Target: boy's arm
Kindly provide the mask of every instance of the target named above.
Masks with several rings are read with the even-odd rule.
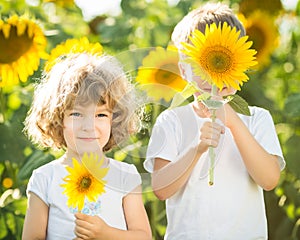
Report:
[[[113,239],[118,240],[116,239],[124,240],[122,239],[139,240],[151,240],[152,238],[151,230],[146,211],[143,204],[141,190],[141,185],[139,187],[124,197],[123,202],[123,207],[128,230],[123,230],[112,227],[106,224],[100,217],[96,216],[91,216],[80,213],[75,213],[76,220],[75,233],[77,237],[73,240],[82,239],[94,239],[100,240]]]
[[[48,220],[48,207],[37,195],[32,192],[28,192],[28,205],[24,223],[22,235],[22,239],[25,240],[42,240],[46,239],[47,228]]]
[[[270,154],[258,143],[249,130],[233,109],[228,105],[230,104],[225,104],[225,108],[226,114],[225,122],[226,126],[230,129],[236,144],[239,150],[245,165],[249,173],[253,180],[265,190],[269,191],[275,188],[278,183],[280,176],[280,169],[278,161],[277,156]]]
[[[154,165],[154,171],[152,174],[152,187],[155,194],[161,201],[167,199],[176,193],[187,181],[198,160],[204,152],[206,152],[209,146],[217,147],[220,138],[220,134],[224,133],[224,128],[217,123],[206,122],[200,130],[200,142],[198,146],[192,147],[176,161],[172,162],[161,158],[155,158]]]

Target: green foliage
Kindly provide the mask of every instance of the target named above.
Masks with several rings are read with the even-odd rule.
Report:
[[[265,193],[268,219],[270,240],[300,239],[300,196],[300,167],[298,158],[299,154],[300,134],[300,50],[300,5],[299,0],[295,11],[285,12],[277,21],[281,28],[281,44],[272,55],[270,65],[249,74],[250,81],[244,84],[242,91],[237,93],[250,104],[267,108],[272,114],[287,164],[277,188],[273,191]],[[108,53],[116,54],[121,58],[125,56],[125,51],[160,46],[166,47],[169,43],[171,32],[176,24],[196,3],[192,0],[180,0],[176,6],[169,6],[166,0],[121,0],[122,13],[118,16],[99,16],[89,22],[84,21],[81,10],[77,7],[62,8],[52,3],[43,4],[40,0],[36,6],[31,6],[24,0],[1,1],[0,6],[1,17],[8,16],[14,13],[28,13],[39,21],[47,37],[49,53],[55,46],[68,38],[74,38],[86,36],[92,41],[99,41]],[[23,133],[23,123],[31,101],[34,83],[38,82],[44,62],[42,60],[40,67],[28,81],[10,89],[0,89],[0,223],[0,239],[21,239],[21,235],[26,207],[26,185],[31,174],[34,169],[52,160],[56,157],[54,153],[34,147]],[[151,190],[151,182],[150,175],[145,172],[142,164],[145,157],[145,153],[152,127],[158,114],[170,104],[162,101],[156,104],[147,104],[145,112],[144,128],[140,133],[130,139],[128,143],[109,153],[113,157],[119,160],[134,163],[141,173],[143,180],[144,193],[143,197],[150,221],[155,240],[163,239],[166,223],[164,203],[156,198]],[[130,64],[130,73],[134,74],[143,55],[136,55],[136,59],[126,58]],[[240,0],[226,1],[236,7]],[[4,179],[10,179],[11,185],[5,184]]]
[[[249,116],[250,116],[250,111],[248,105],[248,104],[243,98],[236,94],[231,96],[232,98],[229,102],[229,103],[234,110],[239,113],[242,114]]]

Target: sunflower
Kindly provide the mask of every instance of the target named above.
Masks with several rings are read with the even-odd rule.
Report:
[[[78,207],[78,210],[81,211],[84,205],[85,198],[92,202],[95,202],[99,196],[105,192],[105,187],[106,181],[103,179],[108,172],[108,168],[103,168],[102,165],[104,160],[102,159],[98,162],[98,155],[90,154],[90,157],[85,153],[82,159],[82,165],[74,158],[72,159],[73,163],[73,168],[68,166],[66,168],[69,173],[63,180],[67,183],[60,185],[65,188],[63,193],[67,195],[68,198],[67,205],[74,208]]]
[[[48,56],[45,50],[47,42],[42,30],[35,22],[24,15],[21,16],[13,15],[6,19],[0,19],[0,87],[16,85],[19,81],[26,82],[28,77],[34,73],[37,70],[40,63],[40,59],[46,59]]]
[[[279,15],[279,13],[283,11],[283,6],[281,0],[242,0],[239,4],[239,12],[246,16],[248,16],[252,14],[254,12],[258,10],[260,11],[267,12],[268,15],[275,16]],[[265,17],[261,19],[267,19],[266,15]]]
[[[164,98],[167,102],[173,97],[175,93],[182,90],[186,86],[186,81],[181,78],[178,66],[178,62],[179,60],[177,51],[170,48],[166,49],[158,47],[154,50],[149,52],[149,54],[143,59],[142,66],[138,70],[136,81],[140,84],[140,88],[146,91],[149,96],[157,100]]]
[[[103,48],[101,44],[99,43],[90,43],[88,39],[85,37],[83,37],[79,39],[69,39],[62,43],[58,45],[53,49],[51,51],[50,56],[46,64],[45,65],[45,71],[48,72],[59,59],[62,58],[71,53],[80,53],[84,52],[89,53],[96,55],[100,55],[103,54]]]
[[[190,38],[192,44],[186,43],[182,43],[183,47],[183,52],[187,57],[186,61],[192,65],[195,74],[200,76],[211,84],[221,89],[226,85],[228,87],[232,87],[237,90],[240,90],[240,86],[249,79],[245,72],[247,70],[251,67],[257,64],[254,56],[257,51],[250,49],[252,42],[247,41],[248,36],[240,37],[240,32],[235,29],[237,28],[231,28],[225,21],[223,25],[219,24],[218,26],[214,23],[209,26],[206,26],[205,34],[196,29]]]
[[[270,56],[273,52],[278,46],[279,42],[279,34],[278,29],[273,18],[266,12],[258,10],[254,12],[246,18],[240,14],[239,18],[243,23],[245,27],[248,37],[249,35],[249,40],[253,41],[253,46],[257,51],[257,55],[256,55],[258,63],[258,68],[265,66],[270,63]]]

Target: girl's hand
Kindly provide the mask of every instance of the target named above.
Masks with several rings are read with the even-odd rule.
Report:
[[[100,237],[108,226],[100,217],[96,216],[91,216],[84,214],[80,213],[76,213],[75,216],[76,217],[75,224],[76,224],[74,232],[76,236],[77,237],[73,240],[100,239]]]

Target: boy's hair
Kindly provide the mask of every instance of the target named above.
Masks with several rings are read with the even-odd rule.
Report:
[[[33,143],[37,144],[42,147],[50,147],[58,149],[67,148],[63,133],[63,122],[65,110],[72,109],[75,104],[83,105],[93,103],[102,105],[106,104],[113,114],[112,121],[112,128],[110,138],[103,150],[108,151],[118,143],[122,141],[131,133],[136,132],[139,128],[138,107],[133,86],[128,79],[120,64],[114,57],[106,55],[97,56],[83,53],[79,54],[72,54],[57,62],[49,72],[44,75],[41,82],[36,88],[32,105],[25,120],[25,126],[24,130]]]
[[[235,27],[238,32],[240,29],[240,36],[244,36],[246,34],[244,26],[242,24],[227,5],[220,3],[208,3],[198,8],[193,10],[186,15],[175,27],[171,37],[173,43],[178,49],[182,48],[181,42],[185,42],[190,43],[190,37],[193,31],[198,30],[204,33],[207,25],[214,23],[218,26],[219,23],[224,24],[222,23],[227,22],[230,27]]]

